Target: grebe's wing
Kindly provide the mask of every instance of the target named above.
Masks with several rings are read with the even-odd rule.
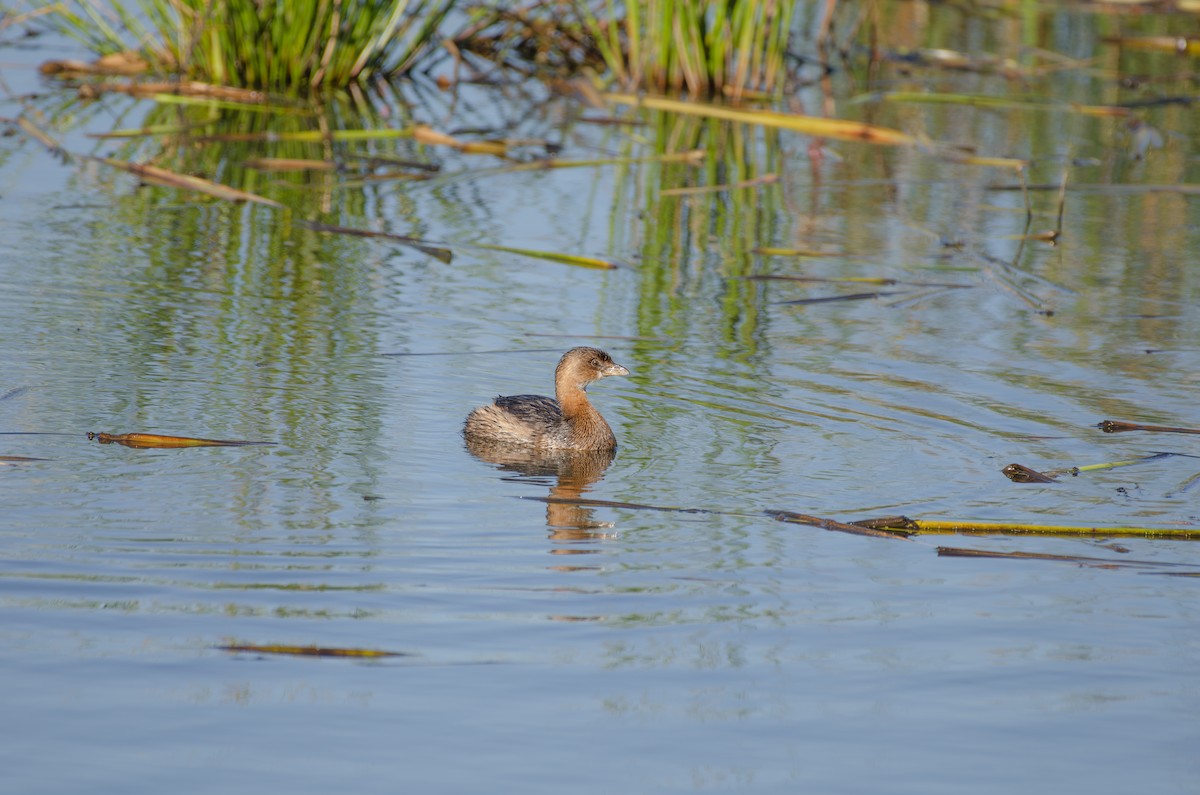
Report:
[[[494,402],[496,406],[510,413],[522,421],[527,423],[550,424],[561,422],[563,417],[560,405],[555,399],[538,395],[498,396]]]

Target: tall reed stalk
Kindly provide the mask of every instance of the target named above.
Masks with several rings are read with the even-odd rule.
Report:
[[[390,78],[410,70],[420,57],[438,43],[435,33],[456,0],[105,0],[63,0],[59,14],[51,18],[59,29],[101,54],[135,50],[157,71],[220,84],[292,93],[327,86],[339,87],[377,76]]]
[[[615,79],[626,89],[642,88],[663,91],[686,91],[697,97],[722,93],[737,98],[747,91],[781,92],[785,77],[784,57],[789,37],[795,3],[785,0],[645,0],[620,5],[614,0],[605,0],[604,10],[597,14],[582,0],[576,0],[576,8]]]

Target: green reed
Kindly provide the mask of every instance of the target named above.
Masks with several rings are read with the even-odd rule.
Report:
[[[455,0],[271,0],[64,0],[58,13],[49,17],[51,23],[101,55],[136,50],[155,71],[213,83],[291,93],[324,87],[342,87],[374,77],[390,78],[405,73],[438,43],[436,32]]]
[[[648,0],[618,5],[614,0],[606,0],[603,12],[596,14],[581,0],[576,1],[576,9],[615,79],[626,89],[640,88],[661,91],[686,91],[695,96],[726,94],[736,99],[750,90],[774,94],[782,90],[786,74],[784,60],[795,4],[786,0]]]

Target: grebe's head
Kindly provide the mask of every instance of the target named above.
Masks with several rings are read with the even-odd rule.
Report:
[[[569,384],[584,388],[591,382],[610,376],[623,376],[629,374],[629,370],[623,366],[614,362],[608,353],[593,347],[576,347],[566,352],[559,361],[556,371],[556,383],[561,383],[565,377]]]

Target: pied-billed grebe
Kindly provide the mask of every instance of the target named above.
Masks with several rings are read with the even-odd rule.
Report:
[[[610,450],[616,448],[616,439],[609,425],[588,399],[585,390],[590,383],[609,376],[629,375],[626,368],[614,362],[606,352],[590,347],[576,347],[566,352],[560,360],[555,372],[555,399],[536,395],[521,395],[496,398],[491,404],[476,408],[467,417],[463,431],[469,441],[486,442],[544,450]]]

